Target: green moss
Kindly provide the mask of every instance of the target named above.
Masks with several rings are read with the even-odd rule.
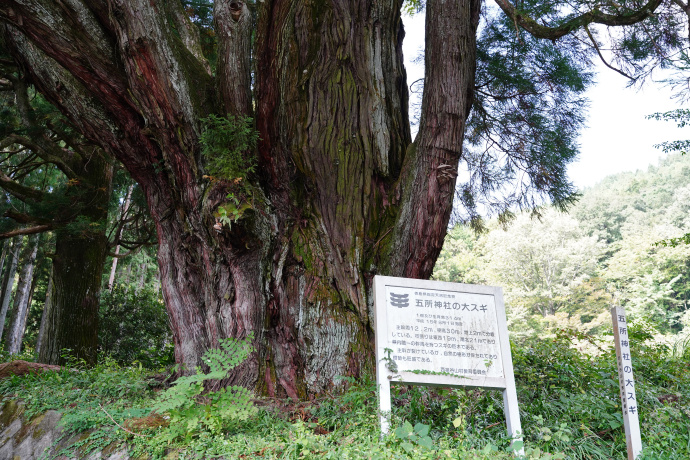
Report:
[[[29,435],[33,428],[38,426],[42,421],[45,417],[45,413],[36,417],[29,423],[24,422],[19,430],[13,437],[16,444],[19,444]],[[35,432],[36,430],[33,431],[32,438],[36,439]],[[44,430],[37,430],[42,432]]]
[[[116,442],[113,442],[105,447],[101,452],[102,459],[103,458],[107,458],[113,454],[120,448],[120,444]]]
[[[4,403],[1,413],[0,411],[0,427],[5,428],[9,426],[12,422],[23,414],[24,410],[24,405],[13,400],[9,400]]]
[[[32,434],[32,439],[41,439],[46,432],[41,426],[41,422],[45,419],[46,413],[40,415],[33,420],[29,426],[34,427]]]

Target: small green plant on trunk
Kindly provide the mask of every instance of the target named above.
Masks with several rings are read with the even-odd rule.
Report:
[[[202,148],[201,152],[206,162],[206,169],[209,174],[206,178],[212,181],[221,180],[227,182],[231,192],[227,195],[227,201],[219,205],[215,213],[218,231],[224,225],[229,227],[244,216],[246,211],[253,208],[255,193],[254,188],[246,178],[256,170],[256,159],[253,153],[258,141],[258,134],[252,125],[252,119],[248,117],[218,117],[213,114],[202,120],[203,130],[200,140]]]

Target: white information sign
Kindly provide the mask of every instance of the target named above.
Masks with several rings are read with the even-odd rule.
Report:
[[[509,434],[516,440],[520,438],[521,430],[504,305],[501,288],[434,281],[377,276],[374,280],[377,381],[380,393],[381,425],[383,434],[388,432],[388,419],[385,415],[390,412],[390,383],[395,382],[436,386],[461,386],[484,387],[503,390],[505,411]]]
[[[620,392],[624,422],[624,427],[626,436],[628,459],[633,460],[639,456],[642,450],[641,437],[639,423],[637,398],[635,390],[635,384],[630,353],[630,346],[628,334],[628,326],[626,318],[625,311],[622,307],[612,307],[611,311],[613,322],[614,339],[618,363]]]

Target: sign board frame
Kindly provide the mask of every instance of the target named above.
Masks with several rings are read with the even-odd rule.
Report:
[[[429,386],[452,387],[478,387],[501,390],[503,394],[504,408],[508,432],[514,441],[522,441],[522,433],[506,319],[502,290],[498,287],[392,277],[376,275],[374,279],[374,314],[376,349],[376,375],[379,394],[380,421],[382,434],[388,434],[390,422],[389,417],[391,409],[390,387],[392,383],[402,383]],[[462,295],[487,296],[493,297],[493,304],[495,308],[497,339],[499,343],[502,377],[479,375],[471,375],[463,376],[440,372],[411,372],[407,370],[397,370],[395,365],[391,366],[391,351],[394,346],[388,331],[389,314],[396,314],[389,305],[388,288],[417,289],[424,291],[445,292]],[[524,448],[516,449],[516,454],[524,454]],[[457,314],[462,315],[461,310]]]

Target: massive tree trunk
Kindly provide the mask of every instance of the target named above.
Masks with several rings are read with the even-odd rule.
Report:
[[[328,389],[338,375],[358,375],[365,366],[373,366],[372,279],[375,274],[428,277],[442,244],[452,204],[454,184],[474,77],[476,31],[480,6],[477,0],[429,0],[426,59],[437,59],[427,70],[420,135],[413,145],[409,133],[407,89],[401,46],[404,33],[400,16],[401,1],[375,0],[318,1],[276,0],[257,3],[255,30],[255,95],[251,100],[252,13],[243,1],[214,1],[219,54],[217,76],[212,76],[200,55],[194,28],[176,1],[123,0],[95,1],[9,0],[0,5],[0,16],[13,51],[31,73],[36,86],[71,119],[81,132],[118,158],[143,188],[158,232],[161,283],[174,334],[176,361],[194,369],[203,353],[224,337],[244,337],[253,332],[257,351],[227,381],[260,388],[264,393],[302,398]],[[261,139],[256,154],[257,174],[249,174],[243,189],[232,177],[209,181],[199,147],[200,119],[210,114],[253,115]],[[231,191],[251,208],[229,226],[218,226],[214,213]]]
[[[112,184],[113,168],[107,157],[100,149],[90,147],[90,157],[79,172],[84,181],[75,192],[81,195],[86,193],[89,199],[82,203],[81,215],[89,222],[86,228],[75,229],[69,226],[56,230],[56,246],[53,261],[49,298],[46,302],[41,325],[41,344],[38,356],[38,362],[61,365],[65,363],[64,349],[70,350],[69,355],[92,365],[96,363],[98,344],[98,321],[99,299],[103,273],[108,247],[105,224]]]
[[[6,341],[6,349],[11,354],[19,354],[21,350],[22,339],[23,339],[29,307],[35,262],[38,250],[39,234],[30,235],[21,256],[21,267],[14,300],[12,313]]]
[[[97,232],[86,235],[61,232],[56,236],[56,251],[53,261],[53,276],[49,302],[46,303],[42,321],[43,330],[38,362],[61,365],[65,363],[65,353],[92,365],[96,363],[98,343],[98,317],[100,286],[107,249],[107,239],[104,232]],[[72,350],[67,353],[63,350]]]

